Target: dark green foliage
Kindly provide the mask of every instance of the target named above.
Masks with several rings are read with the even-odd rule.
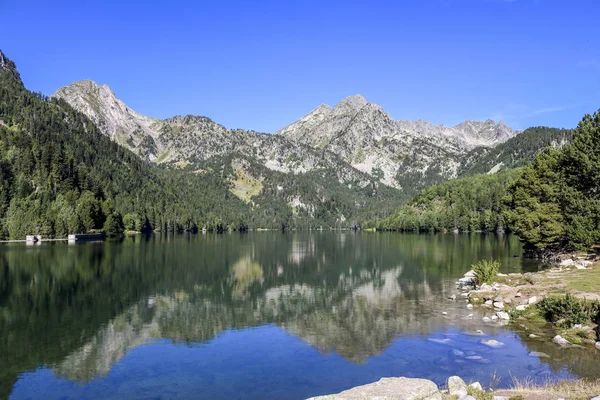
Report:
[[[108,215],[104,224],[103,228],[107,235],[112,236],[116,236],[122,234],[124,230],[123,220],[120,214],[114,212]]]
[[[527,247],[538,252],[585,249],[600,241],[600,113],[584,116],[575,131],[573,143],[560,150],[548,150],[537,156],[532,165],[524,169],[523,175],[509,189],[508,205],[511,211],[507,214],[514,225],[516,231],[524,240]]]
[[[600,313],[600,302],[596,301],[590,301],[577,298],[570,294],[564,296],[550,296],[543,299],[537,306],[540,312],[545,319],[556,324],[561,327],[569,328],[577,324],[583,324],[596,321]]]
[[[496,279],[501,267],[501,263],[495,260],[491,260],[483,259],[472,265],[472,269],[475,273],[476,284],[480,285],[484,283],[490,284]]]
[[[389,218],[370,223],[371,226],[386,230],[433,232],[450,230],[469,231],[493,231],[507,229],[507,223],[504,217],[506,209],[504,201],[507,188],[519,176],[520,170],[510,170],[502,173],[490,175],[481,175],[453,180],[424,189],[406,206],[402,208]]]

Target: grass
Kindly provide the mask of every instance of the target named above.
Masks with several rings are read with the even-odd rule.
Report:
[[[600,395],[600,379],[590,380],[583,379],[570,381],[566,381],[552,382],[541,385],[536,385],[530,380],[520,380],[514,379],[514,388],[508,391],[510,399],[519,396],[522,398],[527,398],[531,395],[540,394],[551,396],[553,398],[578,399],[589,399],[594,397]]]
[[[235,175],[231,182],[235,185],[230,190],[235,196],[239,198],[246,203],[250,203],[252,197],[257,195],[261,192],[263,188],[263,184],[258,180],[249,175],[241,169],[235,169],[234,173]]]

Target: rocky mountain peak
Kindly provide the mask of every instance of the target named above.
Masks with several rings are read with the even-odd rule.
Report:
[[[341,108],[346,109],[350,109],[356,111],[358,111],[368,104],[368,102],[362,95],[358,94],[357,95],[349,96],[345,98],[334,107],[337,109]]]
[[[11,77],[16,80],[20,83],[22,84],[22,81],[19,73],[14,62],[12,61],[0,50],[0,70],[4,70],[8,72]]]

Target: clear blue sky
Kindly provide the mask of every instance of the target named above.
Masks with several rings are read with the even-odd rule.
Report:
[[[203,114],[228,127],[273,132],[299,118],[323,102],[332,105],[348,95],[360,93],[370,101],[379,104],[396,119],[423,119],[452,126],[466,119],[502,119],[517,129],[535,125],[574,127],[583,114],[600,109],[600,0],[497,0],[297,1],[277,0],[255,1],[76,1],[0,1],[0,48],[17,63],[27,88],[47,94],[76,80],[89,79],[108,84],[123,101],[140,113],[157,117],[168,117],[179,114]]]

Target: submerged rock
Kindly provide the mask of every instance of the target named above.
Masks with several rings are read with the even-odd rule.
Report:
[[[528,353],[528,355],[531,357],[545,358],[549,358],[551,357],[547,354],[542,352],[533,351]]]
[[[399,377],[401,378],[383,378],[374,383],[360,386],[341,392],[337,394],[314,397],[308,400],[326,399],[337,400],[353,400],[376,399],[401,400],[442,400],[442,395],[437,386],[433,381],[422,379]]]
[[[504,343],[492,339],[490,340],[481,340],[480,343],[492,348],[500,348],[504,346]]]

